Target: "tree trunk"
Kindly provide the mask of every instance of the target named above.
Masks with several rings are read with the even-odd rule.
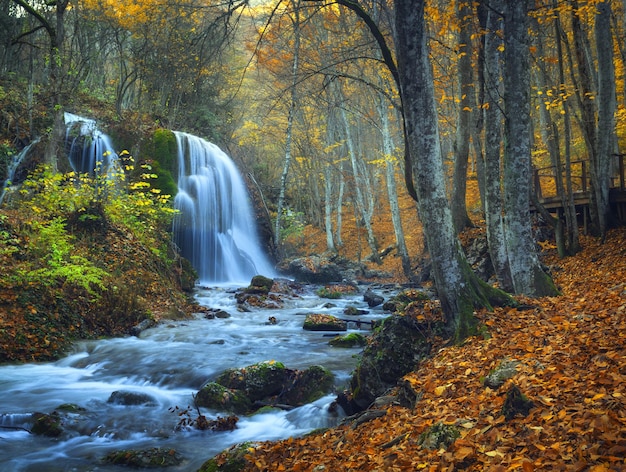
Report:
[[[287,179],[291,162],[292,155],[291,153],[294,117],[298,100],[297,89],[300,46],[300,30],[299,7],[299,0],[294,0],[294,52],[292,68],[292,77],[290,103],[289,105],[285,147],[285,156],[280,181],[279,194],[277,204],[277,211],[275,225],[275,231],[276,245],[280,254],[281,250],[280,238],[281,230],[281,221],[284,204]]]
[[[332,191],[332,168],[330,164],[326,164],[324,168],[325,185],[324,187],[325,191],[324,216],[327,250],[334,252],[336,252],[336,250],[333,238],[332,225],[333,198]]]
[[[609,1],[601,1],[597,5],[596,23],[595,27],[596,37],[596,45],[598,65],[598,94],[597,101],[598,105],[597,140],[597,151],[594,155],[595,158],[591,166],[592,190],[595,195],[598,231],[604,241],[609,224],[610,213],[609,194],[611,167],[611,159],[614,147],[616,98],[615,89],[615,76],[613,62],[613,43],[610,24],[611,8]]]
[[[62,153],[62,148],[65,132],[61,74],[63,61],[62,52],[65,31],[64,26],[64,16],[70,0],[58,0],[54,3],[55,7],[55,20],[54,24],[35,8],[24,0],[13,0],[14,3],[20,6],[44,28],[49,38],[49,77],[51,93],[50,109],[53,110],[53,122],[49,139],[45,152],[44,159],[53,171],[57,170],[58,155]]]
[[[378,96],[378,110],[382,126],[383,152],[385,160],[385,169],[386,183],[394,232],[396,241],[397,253],[401,260],[404,275],[411,280],[412,274],[410,260],[405,241],[402,225],[396,187],[395,172],[395,167],[393,158],[394,150],[394,146],[389,127],[389,119],[383,96]]]
[[[409,132],[407,139],[418,200],[419,215],[423,223],[426,242],[431,257],[434,280],[446,322],[456,342],[475,332],[477,321],[473,314],[475,307],[490,307],[491,295],[503,295],[478,279],[472,271],[463,253],[454,227],[445,189],[445,175],[439,142],[438,118],[435,107],[433,78],[428,57],[424,16],[424,0],[395,0],[396,46],[403,107]]]
[[[372,253],[370,258],[378,264],[382,263],[378,254],[378,249],[376,240],[371,223],[371,215],[365,201],[365,197],[360,185],[361,180],[368,180],[360,178],[359,164],[357,161],[356,151],[349,122],[345,108],[341,105],[340,111],[344,127],[345,137],[353,175],[355,195],[354,196],[354,201],[357,212],[356,217],[362,219],[366,234],[367,243]]]
[[[460,27],[458,42],[458,66],[459,94],[460,98],[457,131],[454,146],[455,154],[451,206],[452,216],[455,228],[459,232],[468,227],[473,226],[467,212],[466,202],[467,176],[471,132],[470,127],[473,111],[475,107],[475,94],[472,70],[472,52],[470,31],[472,14],[472,7],[470,2],[457,2],[457,17]]]
[[[593,80],[593,70],[590,59],[589,42],[578,14],[579,7],[577,0],[570,0],[572,7],[570,16],[571,20],[575,54],[578,73],[578,79],[575,88],[580,110],[580,123],[592,169],[596,159],[597,145],[596,110],[597,105],[595,100],[596,92]],[[600,225],[595,193],[593,188],[590,195],[590,204],[589,208],[591,220],[591,233],[600,236]]]
[[[579,234],[579,230],[574,199],[572,183],[571,156],[571,149],[572,135],[570,115],[570,107],[567,100],[562,100],[563,123],[564,133],[564,148],[565,192],[563,203],[566,227],[565,230],[567,251],[569,255],[573,255],[580,251]],[[560,19],[557,13],[554,24],[555,30],[555,40],[557,48],[559,79],[559,84],[565,84],[564,60],[563,55],[561,38],[562,34]],[[556,0],[553,3],[553,8],[556,8]]]
[[[555,183],[557,195],[563,204],[566,200],[566,192],[563,177],[563,165],[561,156],[560,139],[559,130],[557,124],[553,119],[550,109],[550,101],[540,99],[538,104],[540,120],[540,132],[543,142],[547,149],[554,172]],[[547,222],[555,228],[555,236],[557,249],[560,257],[564,257],[567,253],[566,235],[563,230],[562,214],[559,212],[556,218],[552,216],[549,212],[546,212]],[[540,91],[547,94],[551,88],[551,84],[548,72],[545,63],[538,63],[537,81]],[[535,43],[539,56],[544,57],[545,52],[542,37],[536,36]],[[533,25],[538,31],[539,23],[534,19]]]
[[[530,160],[531,146],[530,105],[530,75],[527,0],[514,1],[505,4],[504,34],[505,42],[504,96],[505,102],[505,155],[504,159],[505,231],[510,270],[515,293],[536,296],[556,295],[558,292],[549,275],[544,272],[537,256],[531,230],[530,211],[531,171]]]
[[[503,29],[502,16],[503,0],[493,0],[490,4],[485,38],[484,55],[485,97],[486,103],[484,109],[485,143],[484,196],[485,216],[487,231],[487,237],[491,259],[499,285],[505,291],[510,292],[514,290],[509,266],[508,255],[504,232],[504,224],[502,212],[501,172],[502,112],[502,85],[500,64],[502,59],[501,47],[503,42],[498,33]]]

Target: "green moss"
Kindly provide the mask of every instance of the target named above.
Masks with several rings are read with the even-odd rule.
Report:
[[[424,448],[437,450],[442,448],[447,449],[456,439],[460,437],[460,431],[453,425],[448,425],[438,422],[429,428],[419,436],[418,444]]]
[[[347,331],[347,326],[346,322],[332,315],[320,314],[308,314],[304,320],[303,329],[313,331]]]
[[[175,135],[171,130],[161,129],[157,129],[154,133],[151,140],[145,145],[140,157],[142,161],[150,162],[151,168],[151,172],[157,175],[157,178],[151,181],[151,186],[161,190],[163,194],[175,196],[178,190],[173,176],[177,174],[177,144]]]
[[[230,411],[242,414],[251,411],[251,401],[244,393],[237,390],[228,388],[215,382],[211,382],[204,386],[196,395],[195,401],[198,406],[214,409]]]
[[[224,461],[213,458],[206,461],[197,472],[239,472],[243,470],[247,463],[245,456],[250,453],[253,448],[253,443],[248,442],[236,445],[221,453],[219,455]]]
[[[315,293],[321,298],[338,299],[346,295],[351,295],[357,293],[357,289],[353,286],[348,284],[335,284],[331,285],[327,285],[319,288]]]
[[[316,293],[320,298],[337,299],[341,298],[342,294],[338,291],[334,291],[326,287],[320,287],[316,292]]]
[[[36,413],[33,414],[34,423],[32,427],[32,434],[51,437],[57,437],[61,435],[63,431],[59,414],[56,411],[51,414]]]
[[[331,346],[343,348],[349,348],[359,346],[366,346],[367,342],[366,338],[362,335],[358,333],[350,333],[343,336],[337,336],[329,341],[329,343]]]
[[[164,468],[179,465],[183,460],[181,455],[173,449],[152,448],[145,450],[124,450],[112,452],[105,456],[104,461],[108,463],[134,467],[137,468]]]
[[[283,363],[274,361],[265,361],[239,369],[230,369],[221,374],[215,381],[217,384],[239,392],[247,397],[250,402],[256,401],[268,396],[277,395],[283,388],[289,376],[289,372]]]

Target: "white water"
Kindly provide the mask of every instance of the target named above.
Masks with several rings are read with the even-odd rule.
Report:
[[[32,146],[36,144],[39,140],[39,138],[36,139],[22,149],[19,153],[15,155],[9,164],[7,168],[7,177],[2,187],[2,191],[0,193],[0,205],[1,205],[6,195],[7,191],[12,184],[15,177],[15,174],[19,166],[30,150]]]
[[[55,363],[0,366],[0,425],[32,428],[30,417],[33,412],[50,413],[64,403],[72,403],[86,409],[83,414],[71,414],[64,420],[66,433],[60,438],[49,438],[32,435],[25,431],[0,428],[0,470],[13,472],[120,471],[126,469],[101,463],[100,459],[109,452],[122,449],[174,448],[186,458],[181,466],[159,470],[172,471],[196,471],[204,461],[233,444],[249,440],[270,440],[301,435],[315,428],[333,425],[338,420],[326,410],[335,397],[331,394],[313,403],[288,412],[282,411],[240,418],[237,429],[231,432],[217,432],[190,430],[176,431],[179,418],[168,409],[178,406],[182,409],[193,404],[192,395],[206,382],[228,368],[241,367],[265,360],[281,361],[289,368],[305,369],[311,365],[322,365],[334,372],[338,388],[343,388],[356,362],[354,356],[360,350],[332,348],[322,333],[301,330],[305,312],[324,312],[340,316],[347,303],[367,310],[361,295],[344,300],[334,300],[335,308],[322,308],[327,301],[311,295],[295,300],[289,308],[241,313],[236,310],[233,294],[225,288],[201,289],[197,295],[199,303],[212,308],[223,308],[231,314],[231,318],[210,320],[199,318],[189,321],[167,323],[143,332],[139,338],[122,338],[80,343],[73,354]],[[146,393],[154,399],[154,405],[125,406],[106,403],[111,393],[120,390]],[[209,420],[228,413],[201,409]],[[279,322],[274,325],[267,323],[269,316],[275,316]],[[374,317],[382,317],[382,312],[376,310]]]
[[[119,170],[119,159],[109,136],[99,130],[95,120],[66,112],[64,116],[66,127],[66,144],[69,162],[73,170],[78,173],[86,173],[92,175],[96,173],[103,175],[112,175]]]
[[[233,161],[217,146],[196,136],[180,132],[175,132],[178,148],[178,192],[174,203],[180,214],[174,221],[174,238],[183,255],[190,261],[198,273],[200,284],[225,283],[248,283],[253,276],[259,274],[271,277],[275,275],[274,270],[259,242],[255,219],[244,182]]]

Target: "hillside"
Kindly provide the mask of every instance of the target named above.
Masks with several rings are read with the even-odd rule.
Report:
[[[368,422],[355,422],[300,438],[264,443],[248,450],[245,471],[344,471],[443,470],[494,471],[517,470],[618,471],[626,468],[626,278],[626,228],[611,231],[605,245],[583,236],[584,250],[574,257],[559,260],[551,248],[543,255],[562,292],[562,297],[523,300],[519,309],[501,308],[476,314],[487,328],[485,336],[468,339],[462,346],[443,346],[434,356],[405,377],[404,388],[415,392],[416,400],[413,407],[401,406],[394,402],[374,408],[383,411]],[[456,427],[460,437],[447,448],[429,449],[420,445],[422,434],[437,423]],[[527,415],[519,414],[507,420],[502,412],[507,394],[514,385],[533,403]],[[514,362],[514,375],[498,388],[485,386],[485,378],[504,361]]]

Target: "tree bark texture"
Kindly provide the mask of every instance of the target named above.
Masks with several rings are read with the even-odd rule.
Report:
[[[505,108],[504,204],[505,214],[505,236],[512,280],[515,293],[536,296],[554,295],[558,293],[549,275],[544,272],[537,256],[531,228],[530,212],[531,170],[530,158],[531,150],[530,101],[530,75],[527,0],[514,1],[505,4],[504,30],[505,46],[504,90]]]
[[[419,215],[423,223],[426,242],[431,258],[434,281],[446,320],[455,340],[459,341],[475,331],[476,323],[473,311],[476,306],[490,306],[489,297],[493,292],[475,276],[465,258],[455,231],[445,189],[445,175],[439,141],[438,119],[435,107],[433,80],[427,50],[423,0],[395,0],[396,44],[402,101],[409,132],[407,139],[418,200]]]
[[[474,83],[472,71],[472,48],[470,30],[471,25],[472,9],[470,2],[458,2],[457,7],[457,16],[460,26],[458,41],[459,56],[458,63],[458,74],[460,99],[459,106],[457,130],[454,148],[454,170],[452,188],[451,208],[454,225],[457,233],[468,227],[472,227],[472,223],[468,215],[466,203],[467,178],[470,144],[472,116],[475,105],[475,98]]]
[[[502,124],[503,112],[501,69],[502,54],[500,50],[503,42],[498,32],[503,30],[503,18],[501,14],[503,7],[503,0],[494,0],[490,3],[484,45],[484,56],[485,98],[486,104],[484,111],[485,143],[484,147],[485,157],[485,168],[484,201],[487,236],[490,254],[496,277],[501,288],[509,293],[514,291],[510,272],[507,249],[504,232],[501,180]]]

